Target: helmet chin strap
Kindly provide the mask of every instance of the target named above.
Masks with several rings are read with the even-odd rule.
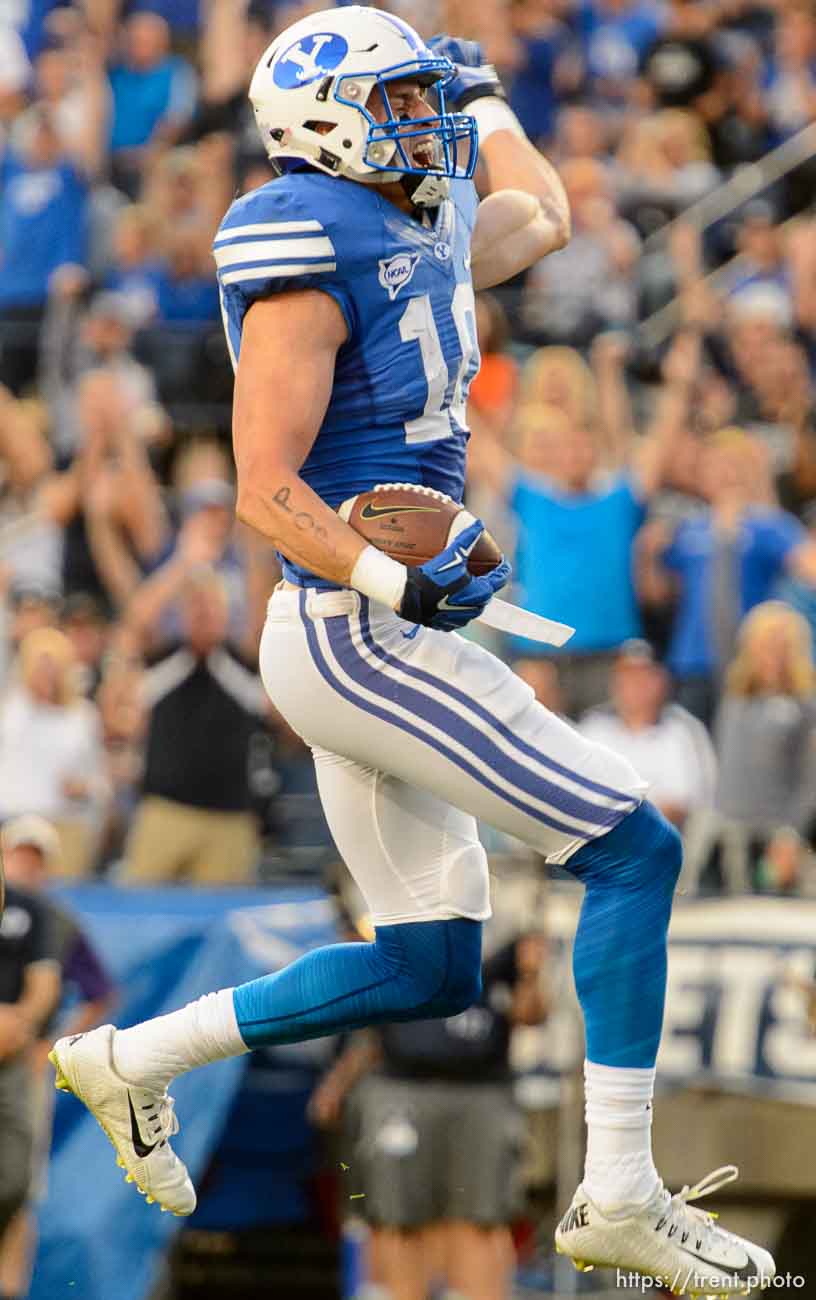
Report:
[[[420,175],[409,173],[401,175],[401,185],[407,196],[416,207],[431,208],[439,206],[449,195],[450,185],[449,178],[431,173]]]
[[[399,183],[406,195],[417,208],[437,208],[450,194],[450,178],[433,173],[421,174],[384,171],[378,171],[362,173],[352,173],[353,179],[359,183],[370,185],[382,185],[388,183]]]

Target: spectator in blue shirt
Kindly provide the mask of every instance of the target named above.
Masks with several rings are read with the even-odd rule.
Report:
[[[67,268],[81,268],[86,258],[86,226],[88,191],[85,177],[65,150],[51,113],[37,105],[18,120],[0,166],[0,348],[0,381],[17,394],[33,379],[36,369],[39,328],[48,297]]]
[[[172,233],[166,241],[167,255],[159,264],[155,281],[158,301],[158,321],[167,324],[197,327],[211,323],[219,318],[219,297],[210,255],[208,231],[200,224],[190,224]]]
[[[642,595],[652,603],[676,599],[667,662],[676,682],[677,700],[708,725],[715,710],[722,671],[733,653],[738,628],[747,611],[768,599],[784,574],[794,575],[811,587],[816,583],[816,543],[797,519],[774,504],[764,451],[760,444],[737,429],[725,429],[711,439],[701,455],[701,484],[709,508],[679,524],[670,537],[661,526],[651,526],[643,540]]]
[[[651,434],[636,451],[629,420],[621,416],[623,344],[609,337],[595,352],[600,419],[579,424],[553,406],[526,413],[527,433],[517,460],[484,428],[474,429],[471,475],[507,499],[517,518],[518,540],[514,562],[519,601],[528,609],[570,624],[577,630],[564,651],[558,654],[566,711],[573,717],[607,698],[609,672],[617,646],[642,634],[633,569],[633,543],[646,515],[648,500],[661,484],[674,429],[660,414]],[[513,645],[517,655],[541,654],[542,645],[519,639]]]
[[[557,106],[566,91],[577,88],[569,83],[580,79],[580,56],[568,29],[536,4],[528,5],[522,0],[512,8],[513,29],[518,39],[518,52],[510,89],[510,102],[531,140],[548,141],[554,133]]]
[[[113,261],[105,280],[105,288],[122,295],[126,299],[133,324],[139,327],[149,323],[155,315],[158,303],[157,286],[160,265],[157,222],[147,206],[143,204],[129,204],[118,214],[113,234]]]
[[[193,115],[197,86],[195,74],[186,60],[170,53],[170,30],[166,21],[157,13],[141,12],[130,16],[124,25],[124,54],[122,61],[113,65],[109,73],[113,99],[113,115],[110,145],[115,180],[134,197],[139,185],[145,148],[154,143],[173,141]]]
[[[166,257],[159,263],[155,281],[157,312],[151,327],[142,332],[137,350],[140,358],[154,371],[160,400],[172,411],[177,404],[189,402],[192,396],[205,392],[212,363],[211,341],[219,320],[219,298],[209,253],[209,235],[204,226],[192,222],[171,232],[165,241]],[[220,345],[220,333],[216,337]]]

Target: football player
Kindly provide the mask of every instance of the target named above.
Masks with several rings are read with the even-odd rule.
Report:
[[[651,1107],[666,980],[666,931],[681,855],[678,833],[644,797],[645,787],[625,760],[588,741],[536,702],[530,688],[479,646],[450,634],[478,615],[510,574],[505,562],[483,577],[469,576],[466,559],[484,526],[471,522],[439,556],[415,568],[370,547],[335,511],[341,501],[379,484],[408,483],[461,500],[464,485],[467,388],[478,366],[472,291],[506,280],[563,245],[569,237],[568,207],[557,173],[526,139],[476,46],[444,37],[427,44],[400,19],[375,9],[353,7],[312,14],[281,34],[262,56],[249,92],[277,179],[233,203],[213,244],[226,332],[235,365],[234,433],[239,516],[280,551],[284,580],[271,599],[259,657],[273,703],[313,750],[321,795],[335,840],[367,901],[376,929],[375,942],[324,947],[251,984],[211,994],[165,1017],[119,1032],[108,1026],[53,1048],[58,1083],[81,1097],[110,1137],[129,1179],[165,1208],[186,1215],[196,1206],[193,1185],[168,1140],[178,1129],[166,1087],[179,1072],[262,1045],[291,1042],[377,1022],[457,1014],[479,996],[481,923],[489,912],[487,864],[476,831],[475,815],[524,840],[587,886],[574,949],[574,974],[586,1025],[586,1110],[589,1132],[585,1177],[557,1232],[557,1246],[576,1260],[661,1276],[675,1290],[731,1295],[775,1273],[770,1254],[722,1229],[689,1202],[736,1176],[731,1167],[672,1197],[658,1177],[651,1155]],[[477,131],[483,199],[476,193]]]

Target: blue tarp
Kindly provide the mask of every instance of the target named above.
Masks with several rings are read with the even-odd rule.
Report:
[[[286,964],[307,949],[335,939],[333,909],[320,890],[301,888],[273,890],[124,890],[95,884],[60,889],[57,895],[77,912],[120,987],[121,999],[113,1019],[122,1027],[176,1008],[203,993],[247,980]],[[235,1225],[253,1221],[253,1197],[235,1198],[223,1169],[193,1220],[180,1220],[144,1203],[116,1166],[112,1149],[90,1115],[72,1097],[59,1095],[55,1120],[54,1148],[46,1202],[41,1206],[41,1237],[30,1300],[144,1300],[157,1276],[162,1256],[183,1221],[206,1226],[223,1219],[229,1204]],[[268,1075],[247,1068],[247,1056],[197,1070],[179,1078],[173,1086],[182,1127],[174,1145],[196,1181],[204,1173],[220,1140],[227,1114],[235,1115],[237,1136],[261,1114],[271,1127],[260,1145],[273,1150],[282,1134],[304,1136],[302,1105],[292,1107],[291,1096],[303,1088],[303,1064],[326,1047],[311,1044],[300,1059],[288,1049],[279,1049],[277,1095],[270,1104]],[[296,1182],[272,1167],[267,1181],[293,1219],[303,1212]],[[254,1086],[241,1091],[246,1078]],[[287,1086],[286,1063],[292,1063]]]

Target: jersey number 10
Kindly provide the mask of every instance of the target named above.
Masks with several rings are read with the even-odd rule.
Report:
[[[477,351],[474,295],[471,282],[459,282],[452,296],[451,310],[459,341],[461,356],[455,375],[451,376],[443,351],[432,309],[430,295],[424,294],[410,299],[399,323],[400,336],[403,342],[418,342],[428,390],[423,414],[405,423],[406,442],[413,445],[448,438],[454,431],[454,422],[461,429],[466,424],[465,404],[466,400],[465,383],[469,368]],[[453,387],[450,396],[445,399],[453,378]]]

